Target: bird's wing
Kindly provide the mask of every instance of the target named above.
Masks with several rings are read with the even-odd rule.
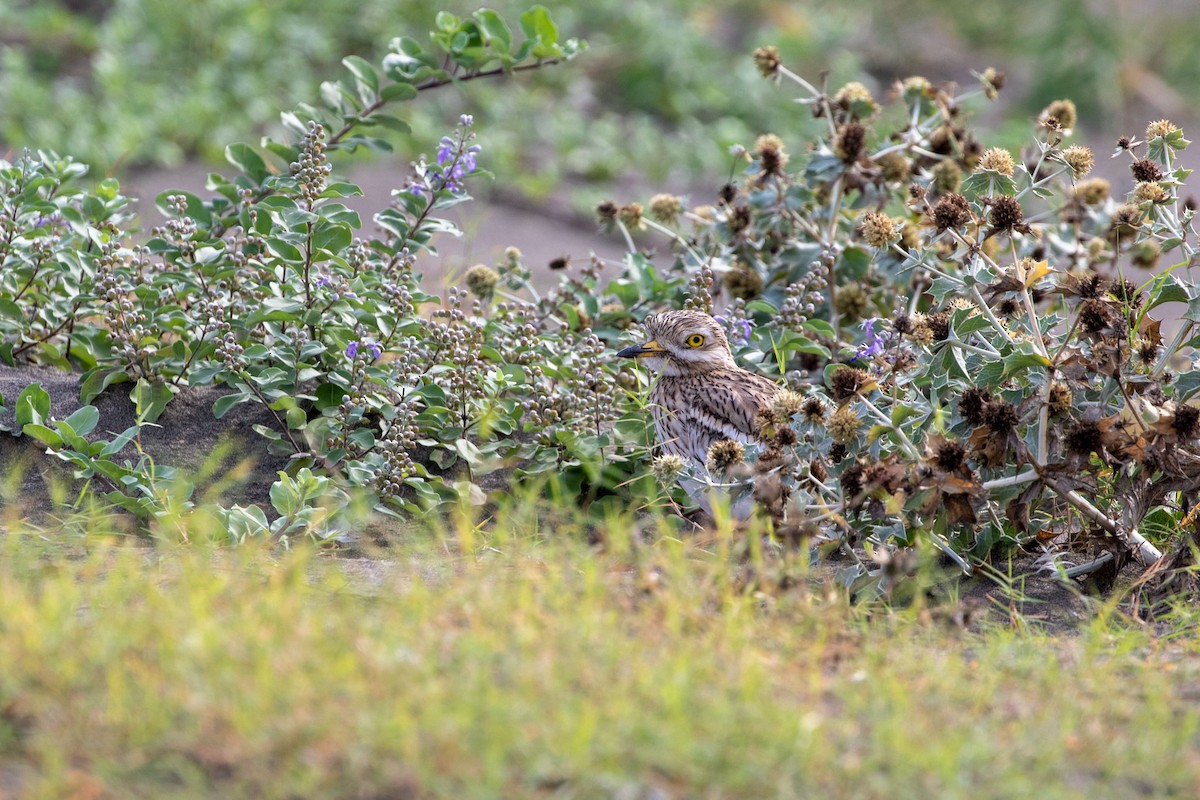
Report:
[[[758,418],[768,411],[772,400],[778,391],[778,386],[764,377],[743,371],[716,379],[706,378],[688,394],[690,402],[678,404],[674,409],[676,419],[669,421],[668,428],[681,439],[676,442],[679,450],[700,464],[705,462],[708,449],[714,442],[727,438],[749,444],[760,440]]]

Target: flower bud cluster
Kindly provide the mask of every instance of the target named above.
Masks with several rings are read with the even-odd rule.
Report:
[[[619,417],[617,400],[621,393],[615,385],[609,363],[611,352],[595,334],[587,329],[581,338],[567,344],[574,352],[574,371],[565,386],[567,399],[574,398],[576,402],[568,404],[565,421],[579,432],[599,434],[604,425]]]
[[[309,208],[313,207],[325,189],[332,169],[327,157],[325,144],[326,134],[324,126],[317,122],[310,120],[307,132],[301,140],[298,159],[290,165],[291,175],[296,181],[301,195]]]
[[[503,332],[496,343],[503,359],[507,363],[531,366],[542,360],[543,356],[539,349],[538,308],[536,304],[517,300],[503,302],[497,305],[493,318],[493,324]]]
[[[149,360],[156,350],[149,343],[153,338],[147,324],[147,317],[133,290],[130,263],[133,259],[131,251],[120,248],[117,242],[111,241],[104,245],[96,266],[94,289],[97,300],[102,303],[107,316],[109,332],[115,349],[134,372],[150,378]]]
[[[412,457],[418,446],[418,440],[422,434],[415,421],[417,413],[411,404],[403,403],[395,406],[395,415],[378,443],[378,450],[383,459],[374,474],[376,490],[385,497],[399,497],[405,489],[405,480],[416,473],[416,466]]]
[[[699,268],[689,280],[687,289],[688,297],[684,304],[685,309],[702,311],[709,314],[714,313],[714,303],[712,295],[712,289],[715,282],[713,270],[710,265],[706,263]]]
[[[795,331],[800,331],[806,323],[826,301],[824,291],[828,284],[825,274],[819,270],[813,269],[799,281],[791,284],[785,289],[784,299],[779,316],[782,326]]]
[[[174,216],[166,221],[162,226],[155,227],[152,231],[153,235],[164,239],[179,248],[182,255],[187,258],[193,257],[196,249],[195,238],[198,231],[198,226],[195,220],[188,215],[188,200],[186,195],[176,194],[167,197],[167,206],[170,213]]]
[[[445,371],[438,375],[438,379],[454,408],[463,417],[469,416],[469,410],[483,398],[483,385],[489,366],[482,354],[484,321],[476,302],[470,315],[464,312],[462,304],[467,297],[467,292],[457,287],[450,287],[446,306],[433,312],[433,318],[425,328],[438,363],[445,366]]]

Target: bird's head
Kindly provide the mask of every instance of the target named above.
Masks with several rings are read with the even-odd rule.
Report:
[[[736,366],[724,331],[713,317],[700,311],[678,310],[647,316],[643,326],[649,338],[645,343],[623,349],[616,355],[641,360],[651,369],[667,376],[680,376]]]

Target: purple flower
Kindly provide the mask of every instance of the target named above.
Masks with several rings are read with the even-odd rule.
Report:
[[[882,334],[877,334],[874,330],[875,323],[879,321],[878,318],[872,318],[865,320],[862,324],[862,328],[867,339],[859,345],[854,358],[855,360],[872,358],[882,353],[885,347]]]
[[[458,140],[447,135],[441,138],[436,155],[436,165],[427,165],[423,160],[418,164],[414,164],[418,174],[424,179],[419,183],[414,181],[406,190],[413,195],[420,197],[427,191],[436,194],[443,190],[458,194],[463,191],[462,179],[477,169],[477,153],[481,150],[478,145],[465,146],[466,136],[459,134]],[[468,126],[472,120],[464,115],[463,124]]]
[[[466,127],[470,127],[473,123],[473,116],[468,114],[464,114],[459,117],[460,124]]]
[[[454,142],[448,137],[442,137],[437,154],[437,165],[443,165],[452,157],[454,150]]]
[[[463,166],[468,173],[475,171],[476,167],[476,155],[480,150],[479,145],[473,145],[464,152],[462,159]]]
[[[332,283],[331,279],[327,276],[322,275],[316,279],[316,286],[321,287],[329,287]]]
[[[360,353],[363,349],[370,352],[371,356],[371,360],[376,360],[381,356],[382,352],[380,345],[370,340],[363,341],[361,342],[356,340],[350,342],[347,346],[345,352],[346,356],[352,359],[357,358]]]
[[[742,344],[749,342],[752,333],[753,327],[752,323],[746,319],[741,319],[727,320],[722,316],[715,316],[714,319],[726,329],[731,342]]]
[[[740,340],[745,342],[749,342],[752,332],[752,325],[748,319],[742,319],[734,322],[733,327],[733,331]]]

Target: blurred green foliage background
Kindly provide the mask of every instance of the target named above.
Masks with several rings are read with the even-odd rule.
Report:
[[[776,44],[790,68],[811,78],[828,69],[831,90],[847,80],[862,80],[881,94],[893,80],[912,74],[969,84],[972,70],[993,66],[1009,74],[1001,111],[987,112],[998,143],[1016,147],[1027,139],[1029,119],[1049,100],[1067,95],[1079,104],[1085,138],[1103,154],[1120,133],[1140,134],[1146,120],[1166,116],[1186,126],[1189,99],[1200,84],[1200,61],[1192,57],[1200,26],[1192,1],[1022,0],[990,4],[967,0],[862,0],[858,3],[737,0],[699,4],[687,0],[547,2],[563,35],[587,39],[591,50],[573,64],[521,76],[518,87],[488,80],[437,91],[405,108],[414,132],[394,144],[405,161],[428,149],[461,112],[475,113],[497,186],[538,200],[567,185],[583,204],[620,186],[710,183],[729,170],[728,147],[769,130],[785,134],[811,122],[789,96],[758,76],[748,54],[759,44]],[[316,96],[321,81],[343,75],[340,58],[353,53],[377,62],[394,35],[426,36],[439,9],[468,15],[482,2],[411,0],[273,0],[194,0],[4,0],[0,10],[0,153],[26,147],[51,149],[91,162],[101,174],[121,175],[134,168],[219,158],[224,145],[278,131],[278,113]],[[516,16],[528,3],[491,2],[505,16]]]

